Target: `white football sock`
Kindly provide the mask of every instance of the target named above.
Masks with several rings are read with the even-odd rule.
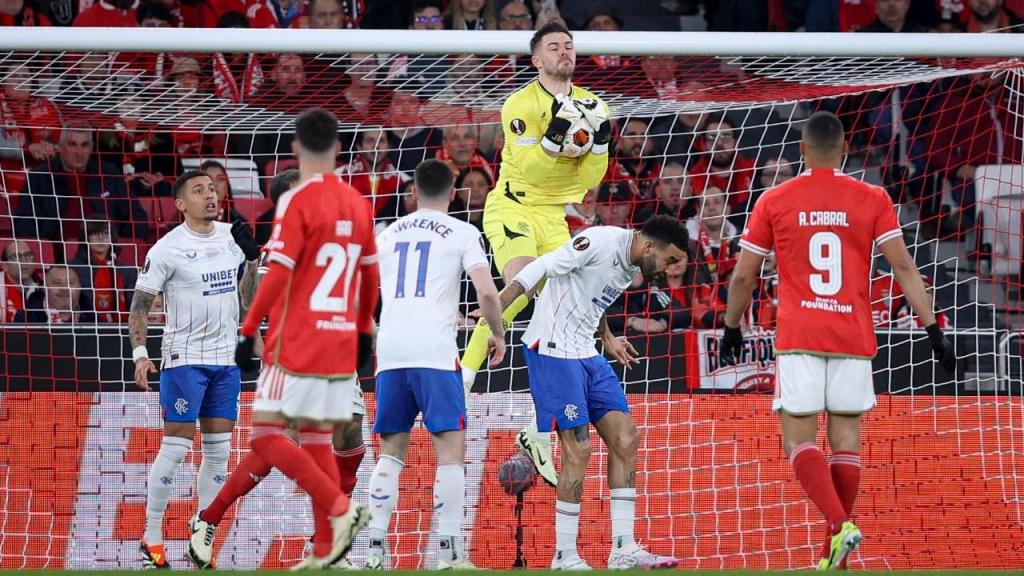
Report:
[[[202,459],[197,478],[198,504],[198,510],[202,511],[213,501],[226,480],[231,444],[232,433],[202,433]]]
[[[162,544],[162,524],[165,511],[173,489],[176,471],[178,467],[186,458],[192,446],[193,440],[184,438],[164,436],[161,446],[149,472],[147,491],[146,526],[143,538],[150,545]]]
[[[461,369],[461,375],[464,387],[468,395],[468,391],[475,382],[477,371],[471,369],[467,367],[463,366]]]
[[[465,478],[464,467],[459,464],[445,464],[437,467],[433,494],[434,506],[442,552],[445,552],[445,542],[447,538],[448,553],[452,556],[448,560],[454,560],[461,555],[461,547],[460,543],[462,519],[464,511],[465,495]]]
[[[531,440],[550,448],[551,440],[551,432],[539,432],[538,425],[536,419],[536,413],[533,417],[528,425],[525,429]]]
[[[636,492],[635,488],[614,488],[610,490],[611,504],[612,543],[613,549],[628,548],[635,543],[634,533]]]
[[[399,478],[405,463],[391,456],[383,455],[378,460],[369,481],[369,500],[371,516],[369,523],[369,536],[371,540],[386,540],[390,519],[398,499]]]
[[[578,554],[577,549],[577,540],[579,528],[579,519],[581,504],[565,502],[560,500],[556,500],[555,512],[556,512],[555,524],[556,532],[556,551],[568,554]]]

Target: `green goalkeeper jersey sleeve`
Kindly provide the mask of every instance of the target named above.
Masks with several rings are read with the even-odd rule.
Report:
[[[551,120],[551,111],[554,97],[536,80],[509,96],[502,107],[501,118],[505,140],[497,191],[524,205],[563,205],[582,201],[588,189],[598,186],[607,170],[608,155],[589,152],[578,158],[549,156],[539,144]],[[572,99],[595,98],[608,111],[607,105],[591,92],[577,86],[572,86]]]

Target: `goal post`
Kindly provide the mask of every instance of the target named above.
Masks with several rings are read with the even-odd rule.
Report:
[[[680,557],[687,568],[806,568],[816,563],[825,524],[793,478],[770,407],[774,382],[774,311],[778,280],[767,267],[747,318],[747,348],[739,366],[723,366],[716,351],[725,290],[747,214],[764,190],[802,172],[799,145],[802,122],[816,110],[833,110],[845,124],[850,148],[843,170],[886,189],[897,205],[905,239],[962,358],[956,374],[945,374],[932,360],[925,336],[883,261],[876,262],[871,295],[879,349],[874,365],[879,404],[864,420],[862,489],[854,513],[866,539],[853,564],[862,568],[1010,568],[1024,565],[1024,414],[1021,289],[1024,193],[1024,38],[1014,35],[578,32],[575,82],[606,100],[616,121],[610,167],[602,183],[566,212],[573,232],[598,224],[633,226],[652,213],[669,213],[688,219],[693,249],[688,267],[655,285],[628,290],[611,319],[641,352],[640,366],[619,372],[641,435],[637,471],[637,535],[651,550]],[[0,312],[0,562],[2,568],[134,568],[145,515],[146,471],[159,445],[162,422],[157,394],[135,391],[125,319],[135,276],[152,244],[179,221],[168,184],[185,169],[208,168],[225,194],[222,218],[246,220],[266,234],[274,178],[296,164],[290,148],[294,116],[311,105],[332,109],[341,121],[338,173],[372,199],[379,227],[416,208],[409,184],[413,168],[425,158],[442,158],[459,173],[453,214],[479,226],[509,132],[499,115],[503,100],[536,76],[527,56],[530,32],[108,29],[0,29],[0,235],[5,285],[40,285],[8,293]],[[516,559],[514,498],[503,493],[497,471],[515,450],[514,435],[530,420],[531,404],[520,342],[525,316],[512,329],[511,361],[478,375],[469,407],[465,535],[475,564],[508,569]],[[217,563],[220,568],[282,568],[298,561],[313,524],[307,499],[275,472],[237,505],[218,531]],[[415,429],[391,532],[392,566],[405,569],[434,567],[432,512],[433,460],[426,430]],[[596,441],[584,491],[581,551],[588,563],[604,566],[610,534],[604,446]],[[553,550],[554,490],[540,483],[527,491],[522,511],[524,554],[529,567],[548,566]],[[179,471],[164,530],[169,559],[182,564],[200,454],[197,449]],[[370,432],[375,410],[372,379],[365,378],[367,451],[354,498],[364,500],[378,447]],[[246,378],[231,467],[248,448],[253,381]],[[88,162],[78,169],[61,129],[87,138]],[[65,296],[45,270],[66,265],[79,281]],[[465,344],[474,296],[466,283],[460,310],[460,343]],[[158,350],[163,311],[151,318],[150,352]],[[368,542],[358,538],[354,554],[360,560]]]

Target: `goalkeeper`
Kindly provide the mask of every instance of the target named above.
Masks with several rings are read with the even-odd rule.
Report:
[[[600,183],[607,169],[611,130],[607,106],[592,93],[571,83],[576,57],[571,32],[560,22],[550,22],[536,31],[530,42],[532,62],[539,72],[537,79],[509,96],[502,107],[501,116],[505,140],[499,179],[486,204],[483,218],[484,232],[492,247],[496,263],[506,284],[530,262],[562,245],[570,238],[564,212],[567,205],[581,202],[587,191]],[[557,472],[552,461],[549,434],[538,434],[536,420],[520,433],[517,441],[547,482],[557,484]],[[485,322],[479,322],[475,329],[462,359],[463,380],[467,393],[487,356],[487,343],[492,331]],[[508,324],[528,305],[530,294],[523,294],[504,310],[503,319]],[[568,135],[581,125],[588,126],[591,137],[589,143]]]

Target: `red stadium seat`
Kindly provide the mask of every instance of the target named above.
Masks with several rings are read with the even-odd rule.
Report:
[[[153,233],[153,238],[159,238],[171,227],[181,221],[180,213],[175,205],[174,198],[168,197],[144,197],[138,199],[143,209],[147,214],[149,223],[149,227]]]
[[[272,201],[265,198],[240,198],[233,200],[233,208],[240,214],[241,214],[250,225],[255,226],[256,219],[273,205]]]
[[[274,176],[290,168],[298,168],[298,160],[295,158],[284,158],[269,162],[264,166],[263,183],[264,194],[268,199],[270,196],[270,184]]]

